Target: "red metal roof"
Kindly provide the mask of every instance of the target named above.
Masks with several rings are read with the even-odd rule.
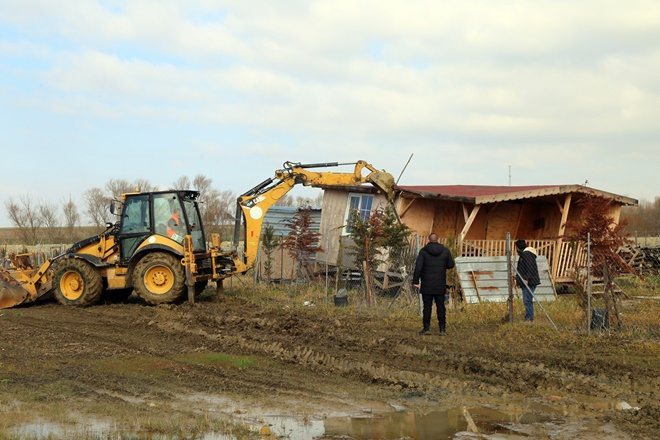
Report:
[[[541,185],[519,186],[497,186],[475,185],[440,185],[418,186],[397,186],[398,189],[415,193],[424,193],[431,194],[442,197],[443,196],[472,198],[482,196],[486,196],[511,193],[534,190],[560,187],[561,185]]]

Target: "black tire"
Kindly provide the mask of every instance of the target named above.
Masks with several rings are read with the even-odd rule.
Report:
[[[111,302],[123,302],[127,300],[131,295],[133,291],[133,287],[129,288],[108,290],[104,290],[103,296],[104,300],[107,300]]]
[[[155,304],[170,303],[179,299],[186,290],[184,269],[180,259],[170,254],[161,252],[155,252],[146,255],[141,260],[137,262],[132,274],[132,281],[136,294],[150,304]]]
[[[54,277],[53,281],[54,291],[54,296],[59,303],[63,305],[85,307],[96,303],[100,300],[103,290],[103,281],[101,276],[93,265],[81,259],[73,258],[68,259],[59,260],[54,271]]]

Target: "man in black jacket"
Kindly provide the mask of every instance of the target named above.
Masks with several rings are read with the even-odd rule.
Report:
[[[534,321],[533,295],[536,288],[540,283],[540,279],[536,261],[537,253],[533,247],[528,247],[525,240],[519,239],[515,243],[519,256],[516,272],[516,279],[518,286],[522,289],[523,301],[525,308],[525,321]]]
[[[438,237],[434,232],[428,236],[428,244],[421,249],[417,257],[412,281],[413,287],[420,288],[420,279],[421,281],[421,287],[420,291],[423,301],[423,328],[419,333],[425,335],[430,334],[430,324],[433,302],[435,301],[440,334],[444,335],[446,331],[446,311],[445,306],[446,282],[446,270],[454,267],[454,261],[450,251],[444,246],[438,243]]]

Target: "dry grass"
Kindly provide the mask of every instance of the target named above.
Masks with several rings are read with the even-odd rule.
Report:
[[[413,302],[401,299],[393,303],[391,297],[379,297],[375,305],[368,307],[359,291],[349,291],[349,306],[339,308],[334,306],[332,293],[326,293],[323,285],[311,283],[295,285],[278,285],[254,284],[251,279],[244,277],[234,283],[233,288],[227,290],[227,294],[239,296],[248,300],[269,304],[273,307],[289,307],[295,309],[307,309],[313,304],[316,313],[327,315],[339,315],[346,314],[362,316],[375,316],[418,323],[419,317],[419,307],[416,297]],[[471,329],[475,331],[512,327],[525,333],[534,332],[545,332],[549,334],[574,335],[581,338],[587,335],[586,315],[574,295],[560,295],[556,301],[535,306],[536,321],[531,327],[523,324],[524,307],[520,298],[514,301],[514,325],[505,324],[504,319],[508,306],[504,303],[489,303],[461,305],[454,309],[448,308],[448,323],[463,330]],[[660,338],[660,301],[651,298],[619,301],[619,306],[623,325],[621,329],[616,329],[614,316],[611,316],[611,329],[605,333],[593,332],[591,337],[598,339],[604,335],[627,340],[653,340],[656,344]],[[654,277],[640,283],[632,289],[625,289],[630,296],[651,297],[660,295],[660,277]],[[601,308],[605,307],[602,299],[594,299],[593,307]],[[542,309],[543,308],[558,328],[556,332]]]

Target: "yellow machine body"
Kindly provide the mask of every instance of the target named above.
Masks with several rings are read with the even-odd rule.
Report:
[[[195,191],[169,191],[123,194],[121,220],[99,235],[74,244],[67,252],[45,262],[39,268],[33,268],[26,255],[14,260],[14,271],[0,271],[0,309],[35,300],[56,289],[56,297],[61,303],[73,305],[88,305],[98,300],[101,289],[119,291],[133,288],[150,303],[169,302],[179,297],[187,287],[189,300],[193,301],[196,289],[210,281],[218,281],[238,273],[244,273],[255,264],[264,217],[269,209],[296,185],[339,188],[353,187],[366,183],[372,184],[392,202],[394,197],[394,179],[389,173],[377,169],[364,161],[353,162],[354,170],[348,173],[310,171],[314,168],[347,165],[335,163],[309,164],[285,163],[283,168],[275,172],[275,176],[266,180],[240,196],[237,201],[236,222],[234,233],[234,248],[230,251],[222,251],[218,234],[212,234],[208,245],[199,214]],[[156,200],[163,206],[186,211],[176,225],[182,229],[176,233],[156,218]],[[136,200],[144,205],[139,212],[130,206]],[[238,252],[241,231],[243,231],[243,250]],[[129,225],[130,221],[140,212],[142,219]],[[93,295],[85,301],[80,300],[85,295]]]

